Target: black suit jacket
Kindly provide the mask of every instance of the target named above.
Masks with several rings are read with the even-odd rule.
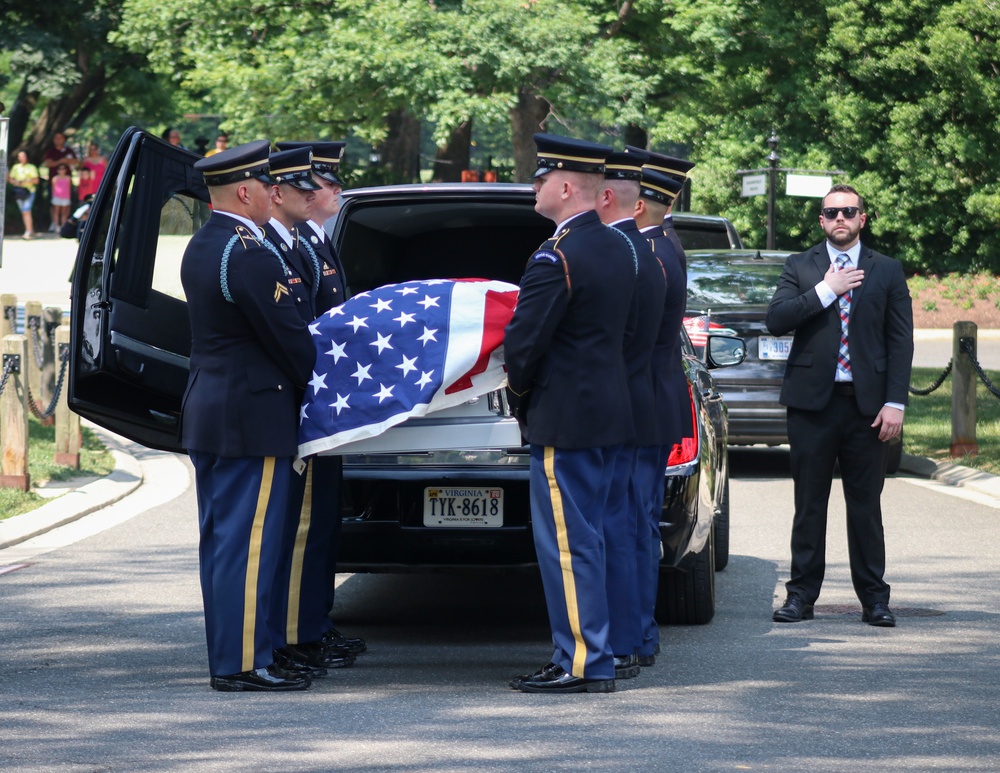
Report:
[[[901,263],[862,245],[857,266],[865,272],[862,284],[853,290],[848,333],[849,354],[858,407],[863,414],[875,416],[886,402],[907,404],[913,352],[912,304]],[[810,410],[823,410],[832,396],[841,328],[837,302],[823,309],[815,288],[831,266],[825,241],[811,249],[788,257],[767,312],[766,326],[773,335],[785,335],[794,330],[794,338],[786,369],[780,400],[786,406]]]
[[[510,388],[520,399],[519,414],[523,433],[528,443],[565,448],[599,447],[631,442],[634,436],[623,347],[637,269],[627,240],[603,224],[594,210],[573,217],[557,236],[545,242],[528,260],[513,316],[505,331],[504,350]]]

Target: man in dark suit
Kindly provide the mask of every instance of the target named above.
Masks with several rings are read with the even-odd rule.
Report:
[[[200,530],[199,552],[212,688],[223,691],[271,691],[307,689],[311,680],[302,673],[287,671],[274,663],[274,648],[268,621],[275,577],[281,554],[283,528],[297,445],[298,396],[309,380],[316,353],[306,321],[295,307],[287,266],[260,231],[271,211],[268,141],[261,140],[196,161],[194,168],[204,174],[214,209],[210,221],[191,238],[182,260],[181,278],[188,302],[192,334],[190,374],[182,409],[182,440],[195,468]]]
[[[899,440],[908,393],[913,351],[912,306],[901,263],[861,245],[860,233],[866,221],[863,198],[851,186],[837,185],[824,198],[820,219],[827,241],[788,258],[766,315],[766,327],[775,336],[795,332],[780,399],[788,409],[788,429],[795,494],[795,513],[792,527],[790,580],[786,583],[787,601],[772,616],[777,623],[811,619],[824,577],[828,501],[835,464],[839,462],[847,509],[849,555],[853,586],[863,608],[862,620],[874,626],[893,627],[896,620],[888,605],[891,587],[884,581],[885,548],[880,501],[885,476],[887,443]]]
[[[637,532],[637,572],[641,638],[636,651],[640,666],[653,666],[659,647],[659,628],[654,615],[658,588],[661,542],[659,527],[663,511],[665,473],[670,453],[686,434],[693,436],[691,402],[681,356],[680,333],[686,306],[686,274],[682,250],[665,235],[663,228],[664,216],[684,184],[647,166],[642,166],[638,197],[634,218],[641,233],[649,239],[652,253],[666,274],[666,289],[662,314],[651,356],[655,410],[649,423],[653,433],[653,445],[639,447],[639,458],[647,462],[636,469],[649,475],[648,480],[637,480],[637,497],[644,496],[644,515]]]
[[[335,597],[336,567],[341,525],[342,458],[335,455],[320,455],[308,459],[305,470],[295,479],[289,507],[290,571],[285,627],[286,650],[293,659],[319,665],[350,664],[355,656],[368,649],[362,638],[344,636],[334,626],[330,618]],[[348,295],[341,261],[321,226],[339,211],[339,195],[343,185],[339,169],[345,146],[343,142],[296,142],[277,143],[280,152],[311,153],[311,161],[307,175],[311,184],[308,210],[293,214],[295,242],[304,272],[303,279],[311,305],[312,319],[345,302]]]
[[[624,344],[624,351],[635,434],[634,440],[624,445],[614,462],[611,485],[603,520],[606,560],[606,578],[610,619],[609,640],[615,659],[615,678],[629,678],[639,675],[638,651],[643,639],[642,615],[637,555],[639,529],[646,529],[647,489],[656,473],[657,454],[651,452],[657,441],[655,417],[656,413],[652,356],[663,313],[667,289],[665,268],[653,254],[649,239],[640,232],[634,216],[640,189],[642,158],[635,153],[614,152],[605,161],[605,179],[597,198],[597,212],[602,221],[628,238],[634,251],[637,268],[636,282]]]
[[[533,534],[546,597],[554,648],[550,661],[533,674],[513,678],[510,687],[527,692],[609,692],[615,689],[614,657],[608,641],[608,614],[602,517],[611,478],[611,464],[619,447],[634,437],[623,345],[637,270],[628,240],[604,225],[594,210],[608,146],[537,133],[536,211],[557,224],[555,235],[530,256],[521,283],[517,305],[505,332],[504,348],[510,388],[519,398],[518,416],[530,451],[530,494]]]

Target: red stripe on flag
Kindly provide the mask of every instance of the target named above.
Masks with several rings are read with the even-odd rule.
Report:
[[[483,332],[479,356],[474,366],[446,389],[445,394],[452,394],[472,387],[472,377],[486,370],[492,351],[502,345],[505,328],[512,316],[518,293],[513,291],[503,292],[488,290],[486,294],[484,309]]]

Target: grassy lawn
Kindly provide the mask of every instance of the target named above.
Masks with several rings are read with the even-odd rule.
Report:
[[[29,419],[29,472],[31,483],[37,485],[50,480],[67,480],[77,476],[97,475],[101,476],[109,474],[114,468],[113,454],[106,450],[95,434],[87,428],[83,428],[83,444],[80,451],[80,470],[57,464],[53,461],[55,445],[55,427],[43,425],[32,415]],[[47,501],[36,494],[8,488],[0,488],[0,520],[35,509]]]
[[[979,449],[979,456],[966,456],[952,459],[949,454],[951,439],[951,398],[952,376],[950,375],[939,388],[927,396],[911,395],[904,422],[904,452],[940,461],[948,461],[1000,475],[1000,399],[991,394],[981,380],[977,379],[977,419],[976,432]],[[940,375],[942,368],[914,368],[910,386],[922,389],[928,388]],[[985,371],[987,376],[996,388],[1000,391],[1000,371]]]

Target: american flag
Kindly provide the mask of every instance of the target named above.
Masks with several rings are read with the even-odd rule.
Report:
[[[438,279],[387,285],[357,295],[319,317],[310,326],[317,349],[316,365],[300,410],[299,457],[305,457],[380,434],[407,419],[457,405],[506,385],[502,351],[503,334],[516,302],[518,286],[502,282],[476,279]]]
[[[709,321],[711,316],[705,315],[689,317],[684,318],[683,323],[693,346],[698,347],[703,347],[707,345],[709,332],[719,333],[729,335],[736,335],[735,331],[720,324]]]

